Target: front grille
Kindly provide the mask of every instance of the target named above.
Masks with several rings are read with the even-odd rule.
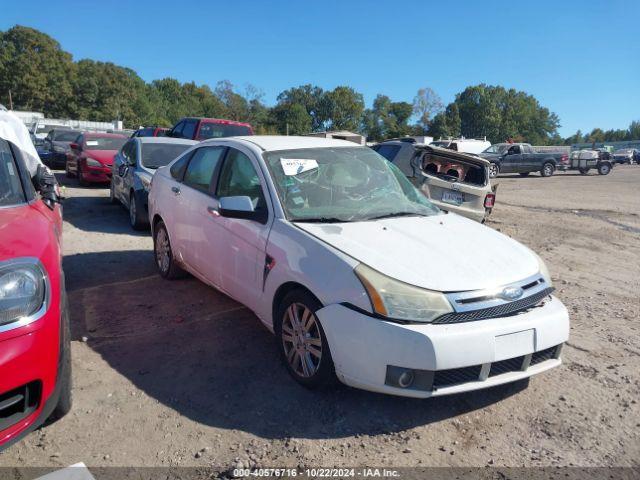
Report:
[[[440,387],[465,383],[478,380],[480,375],[482,365],[478,365],[474,366],[453,369],[434,371],[433,389]]]
[[[551,359],[555,357],[556,349],[557,351],[558,345],[553,347],[549,348],[532,354],[530,365],[534,365]]]
[[[40,402],[41,390],[41,382],[36,381],[4,393],[0,394],[0,431],[1,431],[19,422],[37,410]]]
[[[445,324],[460,323],[507,316],[516,314],[532,307],[538,304],[542,300],[553,292],[554,288],[550,287],[541,291],[526,298],[496,306],[482,309],[463,312],[456,312],[443,315],[432,322],[434,324]]]
[[[510,372],[521,371],[523,366],[524,356],[508,359],[492,363],[491,366],[489,376],[490,377]]]

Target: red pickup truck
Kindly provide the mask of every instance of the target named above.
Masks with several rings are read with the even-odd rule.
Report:
[[[53,176],[44,166],[39,166],[35,177],[28,171],[26,154],[14,144],[0,137],[0,451],[43,423],[47,418],[65,415],[71,409],[71,375],[69,322],[62,269],[62,221],[59,192]]]

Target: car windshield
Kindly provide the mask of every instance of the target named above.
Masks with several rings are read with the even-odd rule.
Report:
[[[509,144],[494,144],[489,147],[482,152],[485,153],[502,153],[507,149],[508,145]]]
[[[87,137],[85,140],[85,146],[87,150],[119,150],[124,144],[128,139],[125,137]]]
[[[7,141],[0,139],[0,207],[11,206],[25,203],[26,198],[15,162]]]
[[[141,161],[144,167],[152,169],[156,169],[160,167],[165,166],[193,145],[187,144],[150,143],[144,143],[141,145],[142,155]]]
[[[370,220],[377,218],[410,215],[430,216],[438,213],[439,209],[429,202],[409,181],[399,169],[370,148],[362,147],[333,147],[290,150],[267,152],[263,154],[276,186],[280,200],[288,218],[292,221],[327,222],[344,222]]]
[[[36,133],[39,134],[47,134],[52,130],[59,126],[60,125],[41,124],[37,124],[36,129]]]
[[[447,148],[450,144],[452,142],[446,141],[435,141],[430,143],[431,146],[434,146],[443,148]]]
[[[249,127],[241,125],[222,124],[216,123],[202,123],[197,137],[198,140],[235,136],[241,136],[252,135],[251,129]]]
[[[72,142],[77,138],[80,133],[81,132],[75,131],[57,131],[59,132],[54,132],[53,139],[53,140],[57,141],[68,142]]]

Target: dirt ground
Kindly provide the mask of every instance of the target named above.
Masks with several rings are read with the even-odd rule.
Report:
[[[416,400],[385,396],[343,387],[321,392],[307,391],[292,381],[278,358],[274,338],[247,309],[192,278],[173,282],[162,280],[155,272],[150,234],[132,232],[124,208],[109,204],[106,187],[79,188],[75,180],[60,179],[66,184],[64,251],[73,332],[74,408],[66,418],[35,432],[0,455],[0,466],[32,466],[63,467],[80,461],[90,466],[207,466],[223,471],[235,466],[306,467],[337,466],[639,466],[640,456],[640,166],[620,166],[608,176],[561,173],[551,177],[499,177],[497,205],[488,225],[530,246],[548,262],[559,295],[571,313],[572,330],[562,366],[532,379],[528,389],[500,388],[428,400]]]

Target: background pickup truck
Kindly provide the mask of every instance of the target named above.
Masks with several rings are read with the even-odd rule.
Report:
[[[563,165],[568,164],[569,160],[567,153],[557,152],[549,152],[539,153],[534,151],[530,144],[524,143],[502,143],[500,144],[494,144],[479,155],[490,162],[489,173],[490,177],[494,178],[500,173],[517,173],[522,176],[526,176],[532,172],[540,172],[541,176],[546,177],[552,176],[555,170]]]

